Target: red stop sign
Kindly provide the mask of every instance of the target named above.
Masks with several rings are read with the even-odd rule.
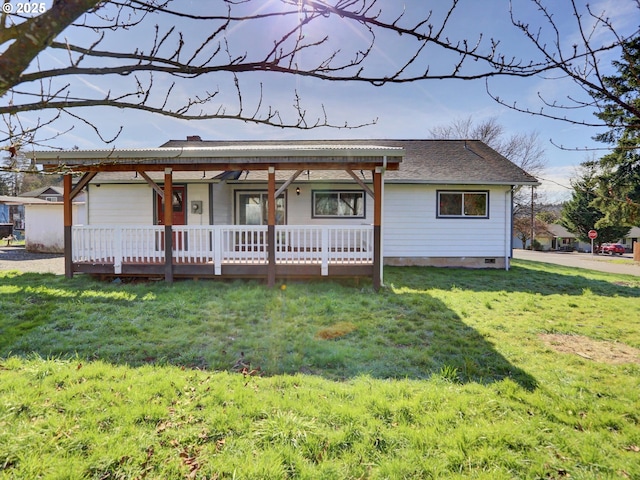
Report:
[[[593,240],[594,239],[596,239],[598,235],[596,230],[590,230],[588,233],[588,237]]]

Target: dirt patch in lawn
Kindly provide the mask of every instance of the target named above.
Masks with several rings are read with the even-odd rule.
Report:
[[[618,342],[598,341],[585,336],[560,334],[542,334],[540,337],[546,345],[558,352],[574,354],[586,359],[604,363],[616,364],[631,363],[640,363],[640,350]]]

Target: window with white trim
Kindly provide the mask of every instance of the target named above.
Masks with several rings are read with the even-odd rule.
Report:
[[[485,191],[437,191],[438,200],[437,213],[437,218],[488,218],[489,214],[489,192]]]
[[[235,192],[236,194],[236,223],[240,225],[266,225],[268,219],[267,202],[268,196],[267,192],[261,191],[245,191],[239,190]],[[276,198],[276,225],[282,225],[286,224],[286,198],[284,193]]]
[[[365,191],[351,190],[340,191],[333,190],[329,191],[312,191],[312,217],[317,218],[365,218]]]

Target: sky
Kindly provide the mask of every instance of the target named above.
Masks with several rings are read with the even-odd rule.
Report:
[[[430,129],[470,117],[477,123],[494,117],[508,134],[537,132],[546,153],[547,168],[539,177],[544,185],[540,189],[549,201],[560,201],[570,197],[569,179],[574,176],[578,165],[595,154],[584,149],[603,147],[591,138],[602,130],[520,113],[500,105],[487,95],[484,81],[432,80],[378,87],[367,84],[330,82],[290,76],[251,73],[239,76],[245,111],[252,111],[262,90],[263,105],[270,105],[290,116],[296,93],[312,119],[326,112],[330,122],[340,125],[372,124],[352,129],[321,128],[310,130],[284,129],[229,120],[186,121],[130,110],[95,108],[80,113],[99,127],[104,137],[108,137],[123,129],[114,143],[105,145],[89,126],[67,116],[46,130],[49,135],[75,127],[55,140],[56,147],[84,149],[156,147],[170,139],[183,139],[190,135],[199,135],[203,140],[282,139],[336,139],[349,138],[412,139],[431,138]],[[444,33],[447,38],[478,40],[480,33],[485,46],[491,38],[499,39],[506,52],[518,58],[531,58],[535,53],[530,42],[512,26],[508,18],[508,0],[461,0]],[[538,94],[559,101],[582,94],[573,84],[561,78],[534,77],[526,79],[503,78],[491,81],[491,90],[508,101],[517,101],[518,105],[539,108]],[[347,57],[365,46],[366,30],[341,19],[332,18],[310,24],[306,33],[308,40],[330,35],[328,47]],[[258,25],[243,23],[232,26],[226,33],[230,53],[235,55],[269,49],[272,41],[287,25],[273,22]],[[196,81],[176,83],[171,98],[177,104],[204,91],[220,90],[217,102],[232,112],[236,108],[232,79],[227,75],[214,74]],[[433,10],[431,22],[439,26],[448,3],[442,0],[378,0],[377,7],[387,19],[406,11],[403,21],[409,24],[425,17]],[[392,71],[400,65],[414,43],[397,35],[378,34],[369,60],[371,71]],[[593,11],[604,12],[621,33],[638,29],[638,11],[633,0],[597,0],[590,2]],[[89,76],[67,79],[76,90],[102,95],[132,86],[132,76],[104,79]],[[577,25],[568,8],[570,0],[548,0],[560,32],[559,40],[565,47],[579,42]],[[148,49],[153,39],[149,29],[133,28],[108,38],[114,48],[126,48],[132,45]],[[530,0],[513,0],[515,14],[528,23],[543,26],[543,36],[551,33]],[[432,71],[448,68],[448,57],[437,50],[428,50],[419,57],[413,68],[423,70],[428,63]],[[203,13],[212,12],[220,0],[181,0],[177,3]],[[204,38],[210,33],[178,22],[175,28],[184,29],[186,42]],[[40,65],[64,65],[69,60],[46,51],[40,58]],[[266,11],[280,0],[254,0],[245,7]],[[92,39],[73,32],[63,32],[62,36],[80,44],[88,44]],[[154,76],[154,91],[160,92],[169,87],[169,80]],[[304,52],[301,62],[316,62],[323,53]],[[591,111],[578,111],[574,118],[592,120]],[[610,62],[617,57],[603,58],[602,68],[610,70]],[[600,41],[603,31],[595,30],[593,40]],[[150,19],[151,25],[164,21],[158,16]],[[577,0],[583,15],[585,2]],[[34,122],[36,117],[26,115],[25,119]]]

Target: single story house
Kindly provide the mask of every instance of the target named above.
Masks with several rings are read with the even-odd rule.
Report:
[[[44,200],[51,202],[62,202],[64,194],[63,188],[59,186],[45,186],[37,189],[26,192],[21,193],[19,197],[28,198],[36,198]]]
[[[570,251],[591,252],[591,244],[589,243],[580,241],[575,234],[568,231],[564,226],[557,224],[549,224],[546,226],[547,232],[537,234],[536,239],[541,245],[543,250],[564,251]]]
[[[634,243],[640,242],[640,227],[632,227],[625,237],[619,242],[624,245],[626,250],[629,252],[633,252],[634,248]]]
[[[271,285],[277,276],[372,275],[376,288],[382,282],[382,265],[418,265],[508,268],[512,254],[512,199],[514,188],[539,184],[536,179],[478,140],[206,141],[191,137],[152,149],[36,152],[31,156],[46,169],[65,173],[65,216],[67,276],[77,272],[120,275],[163,274],[170,282],[174,276],[266,276]],[[74,197],[85,188],[87,193],[86,226],[74,223],[70,205]],[[72,181],[74,172],[84,174],[74,187]],[[171,199],[171,215],[167,215],[167,199]]]

